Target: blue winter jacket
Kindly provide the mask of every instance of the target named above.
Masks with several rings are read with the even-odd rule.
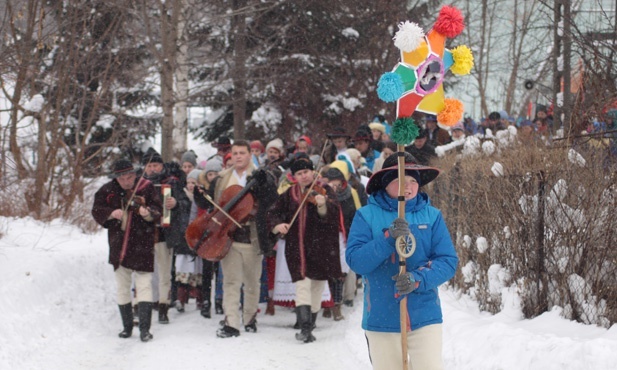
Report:
[[[398,256],[392,243],[386,239],[384,232],[397,216],[397,200],[389,197],[384,190],[380,190],[370,197],[367,205],[358,210],[352,224],[348,239],[346,254],[346,260],[351,269],[364,277],[364,309],[362,326],[364,330],[383,332],[400,332],[400,305],[395,296],[396,290],[393,276],[398,275]],[[438,291],[439,286],[454,276],[458,260],[448,229],[439,210],[431,206],[428,197],[425,193],[419,193],[416,197],[406,202],[405,217],[417,242],[415,253],[406,261],[407,271],[411,272],[419,285],[408,297],[407,304],[411,328],[415,330],[424,326],[443,322]]]

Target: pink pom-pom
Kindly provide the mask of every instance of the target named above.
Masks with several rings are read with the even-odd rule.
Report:
[[[461,11],[454,7],[445,5],[441,9],[439,15],[433,28],[435,31],[449,38],[452,38],[460,34],[464,29],[464,19]]]

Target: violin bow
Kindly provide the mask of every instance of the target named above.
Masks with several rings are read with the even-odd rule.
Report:
[[[204,197],[218,210],[231,221],[236,224],[239,228],[240,228],[244,227],[238,222],[213,200],[210,195],[204,193]],[[216,219],[212,218],[214,222],[218,223]]]
[[[316,176],[302,200],[292,219],[289,224],[289,229],[292,226],[300,212],[306,202],[307,199],[315,185],[317,181],[320,177],[321,176],[321,172],[325,166],[325,162],[323,159],[323,156],[325,152],[327,145],[330,140],[331,139],[327,138],[325,143],[324,143],[320,157],[320,161],[323,161],[324,163],[320,168]]]

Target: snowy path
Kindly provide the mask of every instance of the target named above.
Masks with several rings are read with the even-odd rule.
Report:
[[[359,295],[354,308],[344,308],[345,320],[338,322],[319,316],[314,334],[318,341],[308,345],[295,341],[292,327],[295,315],[288,309],[278,308],[275,316],[258,315],[258,334],[242,332],[239,338],[219,339],[214,335],[222,316],[215,315],[209,320],[202,318],[196,310],[192,300],[184,314],[170,310],[170,325],[160,325],[153,319],[152,332],[155,340],[146,344],[139,342],[137,329],[132,338],[123,340],[116,337],[121,327],[114,296],[115,285],[111,266],[107,264],[106,237],[104,233],[86,236],[71,227],[56,223],[45,225],[29,220],[10,220],[0,217],[0,271],[0,369],[205,369],[371,369],[364,336],[360,328],[361,304]],[[503,312],[494,316],[479,312],[474,302],[445,289],[441,293],[446,321],[444,328],[444,361],[446,369],[501,369],[505,370],[534,369],[583,369],[606,370],[617,368],[617,326],[607,330],[562,320],[555,310],[532,320],[522,320],[512,298]]]

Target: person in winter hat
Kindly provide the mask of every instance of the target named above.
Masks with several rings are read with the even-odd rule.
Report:
[[[373,169],[375,159],[379,157],[380,152],[372,148],[371,143],[373,142],[373,138],[370,129],[362,128],[362,127],[356,131],[353,139],[354,147],[359,151],[366,162],[366,166],[371,172]]]
[[[200,312],[203,317],[209,319],[211,315],[212,277],[214,276],[216,280],[215,291],[215,313],[222,315],[224,312],[222,304],[223,299],[222,282],[222,270],[219,262],[214,262],[202,259],[202,278],[202,295],[204,299]],[[206,163],[204,170],[199,173],[198,178],[198,182],[200,186],[194,188],[193,204],[191,211],[191,222],[197,217],[206,212],[213,207],[211,204],[205,203],[198,207],[197,202],[201,199],[205,199],[202,195],[209,190],[212,182],[222,170],[222,166],[220,162],[216,160],[211,160]],[[200,195],[195,195],[196,191]]]
[[[196,258],[193,252],[186,243],[176,245],[174,249],[175,261],[175,281],[177,285],[177,298],[176,307],[179,313],[185,311],[185,306],[188,302],[191,291],[196,292],[196,299],[197,307],[200,309],[203,304],[203,297],[198,293],[202,292],[202,271],[203,267],[201,258]],[[194,189],[198,184],[198,180],[201,170],[193,169],[187,176],[187,184],[184,190],[186,195],[191,203],[190,207],[179,210],[182,214],[178,218],[185,230],[193,219],[197,209],[194,203]]]
[[[180,162],[181,168],[182,166],[182,171],[187,175],[193,170],[197,167],[197,155],[191,150],[189,150],[182,155]]]
[[[362,205],[357,191],[353,187],[349,185],[348,180],[350,178],[347,164],[344,161],[339,160],[332,162],[323,177],[328,180],[328,184],[334,191],[340,206],[343,219],[343,234],[345,241],[350,229],[353,218],[356,212]],[[354,272],[350,270],[346,264],[341,265],[344,275],[344,279],[329,279],[328,282],[334,304],[333,308],[324,307],[323,316],[328,317],[332,316],[336,322],[345,318],[340,310],[344,299],[354,301],[356,276]],[[346,281],[348,288],[352,286],[352,289],[345,298],[345,291]],[[342,249],[346,248],[343,244]]]
[[[349,235],[346,252],[346,261],[352,270],[362,275],[364,280],[364,309],[362,325],[367,339],[371,361],[374,369],[401,369],[403,364],[402,358],[400,316],[400,298],[408,296],[406,308],[410,327],[406,329],[410,369],[442,369],[442,316],[438,292],[438,287],[453,277],[457,268],[458,258],[448,230],[440,211],[432,206],[427,194],[421,192],[420,188],[435,179],[439,173],[438,169],[416,164],[411,157],[405,159],[404,219],[397,216],[399,186],[397,165],[387,167],[398,159],[391,155],[384,165],[384,169],[372,175],[366,190],[371,195],[367,206],[361,208],[355,215]],[[395,246],[396,238],[408,236],[411,232],[417,241],[414,253],[405,260],[408,273],[399,274],[399,259]]]
[[[265,150],[268,160],[272,161],[281,159],[284,155],[285,152],[284,147],[283,141],[280,139],[276,138],[267,143]]]
[[[449,132],[447,130],[443,129],[437,125],[437,117],[434,115],[425,115],[425,128],[427,132],[428,136],[428,143],[434,147],[446,144],[450,142],[451,140]]]
[[[428,166],[430,161],[437,156],[435,152],[435,147],[431,145],[428,141],[428,131],[420,127],[419,133],[413,143],[405,148],[405,150],[414,156],[418,161],[418,163],[423,165]]]
[[[349,140],[351,139],[351,136],[347,134],[344,128],[338,126],[333,128],[330,132],[326,134],[327,138],[331,141],[331,144],[324,155],[324,159],[325,163],[331,163],[336,159],[337,155],[346,151],[348,147]]]
[[[109,263],[113,266],[117,289],[117,301],[123,325],[123,331],[118,334],[121,339],[131,337],[133,328],[133,313],[131,305],[131,282],[134,275],[139,319],[140,339],[145,342],[153,338],[150,332],[153,301],[152,284],[152,277],[154,269],[154,239],[156,224],[162,211],[162,204],[154,185],[149,180],[137,179],[136,170],[130,161],[121,159],[114,163],[110,181],[102,186],[95,194],[91,213],[95,221],[107,230],[109,247]],[[126,205],[132,192],[144,199],[145,205],[130,208]]]
[[[296,339],[307,344],[316,340],[312,333],[317,314],[321,307],[321,296],[327,280],[331,278],[342,278],[339,250],[339,206],[332,189],[324,185],[326,193],[313,195],[313,200],[300,206],[314,179],[315,174],[313,162],[304,156],[295,159],[291,164],[290,169],[297,182],[280,195],[274,205],[267,212],[268,229],[272,230],[273,234],[285,236],[285,257],[292,280],[296,287],[296,313],[301,332],[296,334]],[[300,211],[292,224],[295,212]]]
[[[253,158],[254,164],[258,167],[262,166],[264,163],[266,158],[264,145],[259,140],[255,140],[250,142],[251,153]]]
[[[157,267],[158,279],[152,283],[158,287],[158,321],[162,324],[169,324],[168,311],[172,301],[172,281],[171,274],[173,262],[173,254],[175,250],[188,248],[185,237],[186,225],[186,217],[190,211],[191,201],[186,194],[184,189],[185,185],[184,174],[181,170],[175,170],[174,162],[164,164],[161,155],[151,147],[141,160],[144,167],[144,177],[156,186],[166,185],[171,189],[171,195],[162,200],[164,209],[170,214],[166,221],[164,214],[158,227],[154,248],[154,254]],[[162,197],[160,190],[158,194]]]

